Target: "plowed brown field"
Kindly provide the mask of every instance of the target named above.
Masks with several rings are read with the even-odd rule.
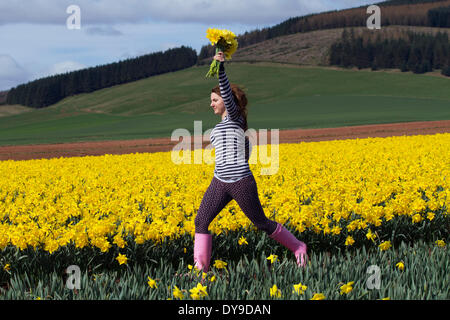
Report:
[[[32,145],[14,146],[0,146],[0,160],[22,160],[61,157],[68,157],[92,155],[115,154],[141,153],[148,152],[162,152],[169,151],[182,140],[173,141],[169,138],[152,138],[148,139],[88,142]],[[309,129],[279,130],[279,143],[294,143],[314,141],[351,139],[373,137],[382,137],[408,135],[423,135],[450,132],[450,120],[432,121],[398,123],[331,128]],[[270,144],[271,138],[271,132],[269,129],[267,140]],[[203,142],[203,149],[211,142]],[[191,148],[194,149],[194,144],[192,140]]]

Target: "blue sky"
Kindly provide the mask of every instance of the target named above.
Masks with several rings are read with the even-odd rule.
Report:
[[[313,13],[356,7],[381,2],[364,0],[225,0],[218,1],[202,0],[29,0],[0,0],[0,90],[6,90],[19,84],[50,75],[113,62],[128,58],[181,46],[189,46],[199,52],[202,46],[208,44],[206,37],[206,29],[212,27],[231,30],[238,35],[245,32],[275,25],[291,17],[301,16]],[[66,22],[70,15],[65,10],[72,4],[80,7],[81,28],[72,30],[67,28]]]

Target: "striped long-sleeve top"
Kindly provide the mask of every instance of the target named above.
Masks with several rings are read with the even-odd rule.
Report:
[[[247,137],[245,137],[245,120],[239,111],[239,108],[233,97],[231,87],[225,72],[224,63],[221,61],[219,72],[219,84],[221,95],[228,113],[221,122],[217,124],[211,132],[210,138],[215,150],[215,165],[214,176],[221,181],[229,183],[237,181],[247,176],[252,175],[248,162],[251,149],[251,145]]]

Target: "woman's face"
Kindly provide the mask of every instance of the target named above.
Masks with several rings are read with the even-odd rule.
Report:
[[[224,103],[224,102],[221,96],[213,92],[211,94],[211,106],[213,109],[214,110],[214,114],[219,115],[223,115],[223,114],[226,110]]]

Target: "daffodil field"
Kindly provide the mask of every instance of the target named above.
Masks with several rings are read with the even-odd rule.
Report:
[[[200,275],[193,267],[194,219],[203,196],[213,176],[214,164],[173,164],[170,152],[95,156],[0,162],[0,298],[5,299],[384,299],[449,299],[449,272],[450,267],[448,239],[450,227],[449,209],[450,197],[450,133],[442,134],[327,141],[279,145],[279,171],[272,175],[260,175],[263,164],[249,164],[257,182],[260,200],[267,216],[283,224],[308,245],[310,261],[305,269],[297,268],[293,255],[253,226],[233,199],[209,227],[214,236],[210,272]],[[79,289],[68,289],[66,269],[71,265],[79,266],[81,272]],[[263,146],[254,146],[252,156],[256,156]]]

